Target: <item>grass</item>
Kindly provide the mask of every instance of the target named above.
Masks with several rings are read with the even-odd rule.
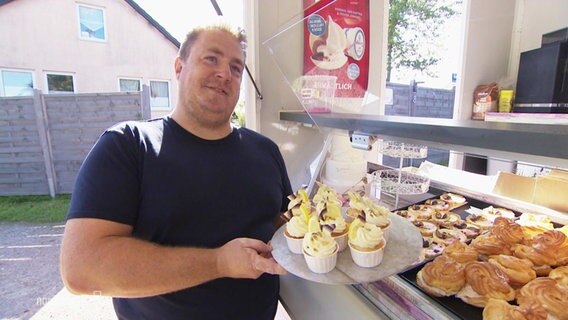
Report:
[[[54,199],[49,196],[0,196],[0,221],[10,222],[52,223],[64,221],[69,205],[70,199],[70,195],[57,195]]]

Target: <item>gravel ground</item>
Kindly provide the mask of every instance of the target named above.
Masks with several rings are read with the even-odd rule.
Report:
[[[64,228],[63,224],[0,223],[0,283],[0,319],[29,319],[64,287],[59,274],[58,261],[61,241]]]

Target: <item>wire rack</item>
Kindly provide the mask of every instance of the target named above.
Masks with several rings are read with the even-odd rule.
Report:
[[[391,157],[399,157],[411,159],[416,159],[427,158],[428,150],[427,146],[423,146],[392,141],[383,141],[378,141],[378,152]]]

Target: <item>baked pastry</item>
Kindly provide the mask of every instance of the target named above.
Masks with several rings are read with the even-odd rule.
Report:
[[[512,220],[516,218],[514,212],[508,209],[502,208],[496,208],[492,206],[490,206],[483,209],[481,214],[485,216],[490,220],[494,220],[498,217],[502,217],[507,218]]]
[[[488,219],[487,216],[474,214],[475,215],[468,215],[466,218],[466,222],[477,226],[483,230],[487,230],[491,228],[493,225],[493,220]]]
[[[436,225],[430,222],[417,220],[413,222],[414,226],[416,226],[419,230],[423,237],[432,237],[434,233],[437,229]]]
[[[484,320],[546,320],[548,316],[548,313],[541,305],[534,301],[520,306],[511,305],[506,301],[499,299],[490,298],[487,302],[482,315]]]
[[[557,284],[555,280],[545,277],[537,278],[528,283],[520,289],[517,298],[517,302],[521,305],[535,301],[548,311],[549,315],[549,319],[568,319],[568,291]]]
[[[435,257],[441,254],[445,249],[445,245],[436,241],[431,238],[423,238],[423,247],[421,253],[421,260],[430,259]]]
[[[459,224],[463,222],[461,218],[458,214],[453,213],[449,211],[436,211],[432,216],[431,221],[439,225],[441,225],[447,227],[451,227],[457,224]]]
[[[457,241],[466,242],[467,239],[465,235],[461,232],[459,230],[440,227],[434,232],[433,236],[434,240],[435,240],[447,246],[451,244],[452,242]]]
[[[455,241],[449,245],[444,249],[443,254],[456,261],[462,264],[466,264],[472,262],[477,261],[478,257],[478,253],[472,246],[468,246],[464,243],[460,241]]]
[[[566,289],[568,289],[568,266],[564,266],[553,269],[549,274],[548,277],[556,281],[558,285]]]
[[[552,250],[556,250],[560,249],[560,247],[564,246],[568,246],[567,238],[565,234],[560,231],[556,230],[550,230],[534,236],[530,242],[532,246],[538,249],[545,250],[549,249]]]
[[[400,216],[411,222],[413,222],[417,220],[416,215],[415,215],[411,213],[407,210],[398,210],[393,213],[398,214],[396,215]]]
[[[460,291],[465,284],[465,279],[464,266],[454,260],[443,255],[436,258],[431,262],[427,263],[417,274],[416,279],[418,286],[431,295],[438,297],[449,296],[453,295]]]
[[[466,203],[466,198],[461,195],[453,193],[445,193],[440,196],[440,199],[445,201],[450,204],[450,208],[455,208],[460,206]]]
[[[456,224],[454,227],[465,235],[467,239],[473,239],[479,236],[482,230],[478,226],[474,225],[463,222],[462,223]]]
[[[540,250],[530,246],[522,245],[515,245],[513,249],[513,255],[517,257],[530,260],[534,264],[533,269],[537,272],[537,276],[547,276],[551,270],[550,266],[556,263],[555,253],[551,250]]]
[[[434,214],[435,210],[430,207],[424,205],[416,204],[408,207],[407,210],[413,214],[415,214],[418,220],[429,220],[432,216]]]
[[[503,254],[510,255],[512,254],[511,246],[496,236],[490,233],[485,233],[472,240],[471,245],[473,247],[481,254],[488,256]]]
[[[488,262],[502,271],[508,276],[509,280],[509,284],[514,287],[519,287],[527,283],[536,278],[536,273],[533,269],[533,264],[530,260],[526,259],[521,259],[513,256],[505,255],[490,256]]]
[[[511,301],[515,299],[515,291],[508,283],[508,276],[488,262],[473,262],[465,265],[465,270],[466,284],[462,290],[456,294],[456,297],[469,304],[479,307],[484,307],[490,298],[501,299],[507,301]]]
[[[495,235],[500,239],[509,244],[516,244],[521,243],[525,241],[525,235],[523,231],[521,226],[509,219],[501,217],[499,217],[494,220],[493,226],[490,230],[491,233]]]
[[[449,203],[444,200],[440,199],[429,199],[425,201],[424,204],[425,205],[437,211],[446,211],[450,209],[450,207]]]

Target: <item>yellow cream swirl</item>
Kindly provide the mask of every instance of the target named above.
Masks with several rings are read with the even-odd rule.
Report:
[[[296,238],[300,238],[304,236],[308,230],[308,226],[306,221],[303,217],[299,216],[294,216],[287,222],[286,226],[286,230],[289,235]]]
[[[337,242],[328,234],[324,232],[309,232],[305,234],[303,239],[302,246],[304,253],[314,257],[324,257],[329,256],[333,254],[337,251],[338,247]]]
[[[365,223],[364,225],[357,229],[355,236],[349,239],[352,245],[365,249],[373,249],[379,246],[382,241],[384,241],[383,234],[382,230],[374,224],[369,223]]]

